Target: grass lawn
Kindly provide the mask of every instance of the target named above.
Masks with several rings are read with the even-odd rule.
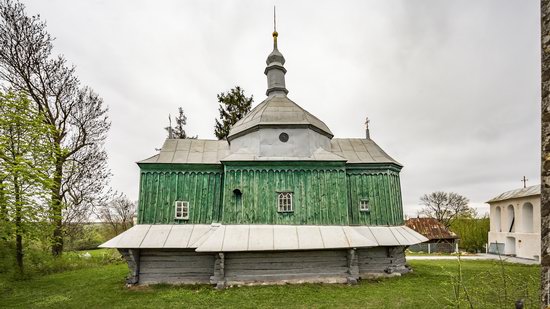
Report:
[[[314,284],[271,286],[235,287],[220,291],[208,286],[176,286],[160,285],[128,289],[124,287],[124,278],[127,273],[126,264],[99,266],[36,277],[21,281],[11,281],[5,278],[0,278],[0,307],[24,307],[89,308],[124,307],[133,308],[152,307],[203,307],[264,308],[269,307],[306,308],[313,307],[330,308],[334,307],[377,308],[442,308],[450,306],[453,298],[453,286],[450,279],[451,274],[457,274],[457,261],[416,260],[410,262],[414,272],[401,277],[362,282],[354,286],[342,285]],[[504,291],[502,287],[502,269],[496,261],[462,261],[462,273],[465,286],[476,308],[512,308],[515,300],[526,295],[536,301],[539,285],[539,266],[505,264],[505,272],[508,301],[506,305],[497,303],[499,299],[504,300]],[[539,306],[528,302],[526,308],[537,308]]]

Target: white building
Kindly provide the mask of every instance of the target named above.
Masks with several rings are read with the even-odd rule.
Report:
[[[509,255],[538,260],[540,256],[541,245],[540,204],[541,206],[540,191],[540,184],[528,187],[505,192],[492,199],[487,202],[490,206],[490,229],[488,237],[489,247],[488,251],[491,253]]]

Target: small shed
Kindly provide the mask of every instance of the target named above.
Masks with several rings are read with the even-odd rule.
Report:
[[[429,241],[409,247],[409,250],[416,252],[420,251],[429,252],[446,252],[450,253],[456,251],[456,244],[459,238],[458,236],[435,218],[412,218],[405,221],[406,226],[419,233],[430,240]]]

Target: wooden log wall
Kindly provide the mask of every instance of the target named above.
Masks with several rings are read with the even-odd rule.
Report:
[[[359,272],[359,276],[362,278],[369,278],[374,275],[398,273],[401,274],[406,273],[410,270],[405,266],[406,262],[404,247],[378,247],[357,249]]]
[[[185,284],[206,284],[210,283],[210,277],[214,275],[214,270],[215,254],[209,253],[198,253],[193,250],[188,250],[146,249],[142,249],[140,256],[139,279],[140,284],[172,283]]]
[[[317,251],[298,251],[276,252],[249,252],[225,253],[224,269],[226,284],[234,284],[268,282],[274,283],[289,282],[338,282],[343,283],[348,282],[349,272],[348,254],[347,250],[321,250]]]

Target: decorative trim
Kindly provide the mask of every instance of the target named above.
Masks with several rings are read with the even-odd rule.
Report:
[[[223,164],[200,164],[178,163],[138,163],[138,165],[142,171],[164,172],[168,171],[173,172],[185,171],[192,172],[200,172],[219,173],[223,172]]]
[[[353,164],[347,163],[345,167],[348,173],[369,173],[376,174],[374,173],[394,172],[398,174],[401,170],[403,166],[393,163],[359,163]]]
[[[328,132],[326,132],[319,128],[313,125],[309,124],[259,124],[254,126],[247,128],[242,131],[233,134],[227,137],[227,141],[229,142],[234,139],[248,134],[252,132],[257,131],[262,128],[282,128],[280,127],[289,128],[303,128],[310,129],[314,131],[331,139],[335,136]]]

